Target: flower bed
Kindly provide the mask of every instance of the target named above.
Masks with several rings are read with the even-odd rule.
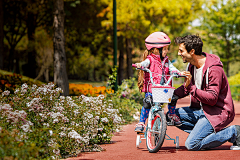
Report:
[[[83,95],[90,96],[94,96],[94,97],[98,96],[102,94],[104,95],[113,93],[114,91],[112,89],[108,89],[104,86],[96,87],[91,86],[93,85],[85,84],[78,84],[70,83],[69,86],[69,94],[75,96]]]
[[[110,142],[113,132],[118,131],[120,126],[124,122],[121,113],[127,112],[131,116],[131,110],[130,112],[126,105],[122,111],[121,104],[115,105],[117,99],[112,97],[112,100],[101,95],[94,97],[88,97],[83,95],[79,96],[69,97],[60,96],[61,90],[60,88],[55,88],[54,84],[50,83],[47,85],[43,85],[39,87],[35,85],[29,86],[27,84],[23,84],[20,88],[15,89],[14,94],[10,94],[8,90],[4,91],[0,96],[0,159],[6,158],[29,159],[42,159],[49,158],[54,159],[58,157],[63,157],[69,155],[76,155],[83,151],[96,151],[100,149],[97,144]],[[124,104],[129,105],[129,103]]]

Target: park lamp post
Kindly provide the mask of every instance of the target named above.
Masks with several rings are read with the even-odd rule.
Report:
[[[117,26],[116,11],[116,0],[113,0],[113,41],[114,57],[114,67],[118,66],[117,65]],[[116,81],[114,87],[114,91],[117,91],[117,78],[116,76]]]

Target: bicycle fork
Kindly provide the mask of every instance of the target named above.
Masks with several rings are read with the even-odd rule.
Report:
[[[163,109],[161,107],[161,103],[157,102],[154,102],[154,106],[152,106],[151,110],[149,112],[148,120],[147,131],[148,129],[151,133],[152,131],[151,127],[152,129],[152,121],[154,118],[154,113],[158,111],[163,111]]]

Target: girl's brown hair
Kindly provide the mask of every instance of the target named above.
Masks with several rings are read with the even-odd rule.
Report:
[[[144,71],[140,70],[139,69],[138,79],[138,83],[139,91],[141,92],[143,88],[144,80]],[[153,48],[149,50],[145,50],[143,54],[142,61],[144,61],[147,57],[149,55],[152,53],[154,53],[156,51],[155,48]]]

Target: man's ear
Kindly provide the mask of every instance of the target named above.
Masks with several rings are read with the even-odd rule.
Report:
[[[195,50],[193,48],[190,52],[191,55],[195,54]]]

